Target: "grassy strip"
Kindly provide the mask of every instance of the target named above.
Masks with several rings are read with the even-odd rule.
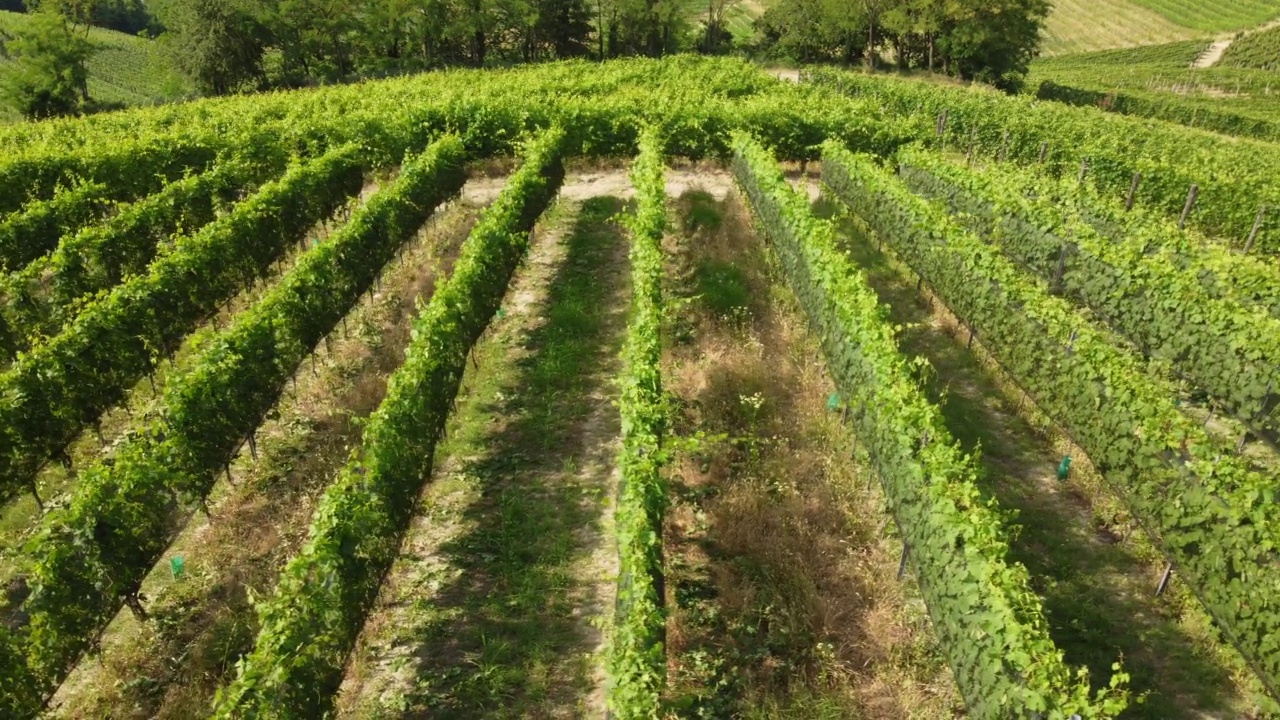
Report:
[[[48,515],[30,553],[32,594],[23,607],[31,619],[22,636],[8,639],[26,646],[27,668],[5,668],[7,674],[29,677],[16,692],[0,699],[14,717],[30,714],[69,670],[71,663],[123,603],[145,618],[137,592],[138,585],[176,532],[175,503],[186,496],[203,501],[219,472],[273,404],[298,365],[371,286],[381,270],[438,205],[462,188],[464,152],[457,138],[445,138],[407,165],[398,180],[363,207],[336,237],[306,253],[274,289],[209,345],[186,372],[167,384],[159,419],[143,422],[111,457],[85,472],[68,508]]]
[[[1146,372],[1140,359],[1114,345],[1065,301],[1052,296],[988,244],[959,227],[940,206],[921,200],[869,156],[852,154],[835,143],[825,145],[822,177],[829,188],[898,252],[959,318],[981,337],[993,354],[1050,417],[1061,423],[1128,504],[1134,514],[1178,568],[1231,643],[1238,647],[1260,679],[1274,691],[1280,672],[1280,654],[1275,653],[1275,638],[1280,636],[1280,568],[1275,553],[1280,540],[1280,512],[1274,480],[1250,469],[1175,405],[1176,389]]]
[[[254,650],[241,661],[237,679],[217,695],[216,718],[319,717],[330,707],[348,653],[385,570],[391,564],[454,399],[469,352],[497,310],[517,266],[529,247],[529,230],[556,193],[563,178],[561,159],[562,131],[554,129],[540,136],[526,151],[525,161],[467,239],[450,279],[440,286],[417,320],[405,363],[390,379],[386,398],[367,423],[362,450],[339,474],[317,505],[307,545],[286,565],[274,596],[258,606],[261,629]]]
[[[36,471],[46,460],[58,458],[76,435],[97,421],[102,412],[118,403],[133,384],[152,371],[162,357],[172,352],[182,337],[235,292],[257,279],[314,225],[327,218],[362,187],[365,165],[361,149],[345,145],[318,159],[292,168],[283,178],[267,185],[233,211],[177,245],[175,249],[154,262],[145,275],[137,276],[87,306],[64,331],[21,357],[0,381],[0,497],[8,497],[30,484]]]
[[[623,446],[620,459],[621,475],[616,520],[619,550],[619,572],[616,620],[608,662],[610,709],[619,720],[659,717],[666,674],[663,556],[661,537],[667,497],[661,471],[666,459],[663,448],[666,418],[660,367],[662,351],[661,333],[664,304],[661,283],[663,268],[661,244],[666,226],[666,195],[662,138],[652,129],[641,136],[640,153],[630,176],[637,191],[637,213],[631,225],[632,308],[623,355],[626,366],[622,375],[620,407],[622,418]]]
[[[890,508],[902,533],[924,597],[965,701],[976,717],[1068,717],[1075,713],[1093,718],[1114,717],[1128,705],[1125,673],[1115,672],[1108,686],[1091,699],[1087,669],[1069,669],[1049,635],[1039,597],[1032,591],[1026,568],[1007,560],[1009,549],[999,510],[984,499],[975,482],[977,471],[972,458],[963,454],[946,427],[941,411],[926,398],[880,309],[878,299],[863,276],[837,248],[831,224],[815,219],[804,196],[790,187],[770,153],[746,135],[736,135],[734,171],[776,248],[798,298],[822,343],[833,377],[852,410],[854,424],[883,483]]]

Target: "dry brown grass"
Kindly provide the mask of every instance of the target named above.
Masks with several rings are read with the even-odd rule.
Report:
[[[692,294],[707,267],[736,267],[747,285],[747,312],[711,313],[705,300],[693,300],[672,334],[688,338],[669,352],[664,377],[683,409],[676,429],[685,437],[700,431],[719,438],[685,454],[676,468],[674,500],[666,531],[671,619],[668,638],[673,699],[717,713],[742,712],[751,717],[951,717],[958,703],[949,673],[934,648],[927,621],[911,586],[895,581],[900,544],[881,536],[883,500],[874,479],[853,460],[852,437],[825,405],[833,386],[785,284],[771,269],[737,195],[715,207],[722,220],[718,227],[690,227],[689,219],[707,216],[706,201],[687,196],[678,203],[684,232],[671,248],[680,285]]]

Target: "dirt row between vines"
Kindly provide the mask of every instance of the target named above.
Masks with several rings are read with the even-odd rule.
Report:
[[[854,437],[828,407],[834,388],[795,301],[727,173],[700,167],[672,170],[665,375],[674,406],[666,548],[670,717],[957,717],[965,714],[910,572],[896,580],[900,546]],[[612,521],[619,433],[615,383],[629,300],[626,234],[616,220],[632,193],[624,170],[585,166],[571,172],[558,202],[538,224],[531,251],[494,323],[478,345],[413,523],[352,654],[336,702],[339,717],[602,717],[604,712],[603,654],[612,620],[616,565]],[[151,620],[141,624],[125,611],[112,624],[99,658],[86,658],[57,696],[54,717],[192,717],[203,713],[257,633],[250,598],[271,594],[280,567],[304,541],[313,502],[359,439],[358,420],[373,410],[402,355],[415,297],[427,297],[480,211],[502,189],[502,177],[475,177],[460,203],[438,217],[340,330],[259,432],[258,458],[245,451],[232,468],[236,484],[219,483],[210,519],[197,516],[143,587]],[[1015,395],[978,349],[970,353],[944,309],[920,300],[902,268],[845,225],[851,252],[903,328],[903,351],[925,355],[939,371],[934,391],[961,443],[980,448],[986,490],[1018,513],[1013,557],[1029,567],[1067,661],[1088,666],[1101,681],[1120,656],[1146,699],[1132,717],[1245,717],[1250,710],[1240,673],[1183,586],[1153,598],[1161,565],[1081,456]],[[1072,478],[1060,484],[1053,471],[1064,452],[1075,456]],[[173,580],[168,558],[185,559],[186,577]]]
[[[725,194],[689,193],[676,202],[675,229],[668,243],[673,313],[663,374],[676,405],[673,429],[680,452],[671,472],[671,503],[664,537],[667,565],[669,703],[676,717],[910,718],[954,716],[963,709],[913,580],[895,578],[901,546],[888,522],[878,482],[857,455],[853,436],[827,404],[835,390],[818,347],[785,280],[736,191]]]

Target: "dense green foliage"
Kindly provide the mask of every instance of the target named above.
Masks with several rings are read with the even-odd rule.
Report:
[[[461,190],[465,152],[456,138],[444,138],[418,157],[409,159],[395,182],[372,197],[335,236],[310,249],[265,297],[204,345],[199,355],[163,388],[163,412],[140,423],[109,459],[85,471],[67,508],[48,515],[30,553],[32,594],[23,608],[31,616],[26,632],[26,667],[21,670],[34,680],[0,696],[6,717],[25,717],[68,670],[70,665],[124,601],[137,607],[137,586],[175,533],[174,515],[181,499],[204,499],[222,468],[279,397],[289,377],[372,284],[385,265],[442,201]],[[6,676],[17,677],[17,667],[0,666]]]
[[[11,39],[1,38],[0,57],[8,57],[11,61],[0,65],[0,100],[27,118],[38,119],[77,113],[88,100],[88,75],[87,62],[93,48],[85,39],[74,33],[65,19],[52,11],[34,14],[32,20],[11,33]]]
[[[823,348],[831,372],[883,486],[941,642],[966,703],[975,717],[1043,717],[1065,719],[1077,714],[1092,718],[1115,717],[1128,703],[1124,673],[1114,673],[1109,687],[1091,700],[1087,670],[1069,668],[1049,636],[1043,609],[1023,566],[1008,561],[1007,531],[996,506],[982,497],[973,460],[961,452],[938,408],[927,400],[907,359],[899,352],[891,325],[885,320],[876,294],[837,246],[831,224],[815,219],[804,196],[789,186],[775,160],[753,140],[740,134],[735,140],[734,172],[778,254],[789,280]]]
[[[85,39],[93,50],[86,63],[88,73],[87,82],[90,105],[81,109],[88,111],[107,110],[130,106],[148,105],[191,97],[195,91],[192,85],[179,71],[158,43],[153,40],[99,27],[77,28],[77,34]],[[35,19],[34,14],[22,14],[0,10],[0,38],[7,34],[12,35],[29,26]],[[0,122],[9,119],[0,106]],[[22,116],[14,111],[10,118],[17,119]],[[6,61],[0,55],[0,66]]]
[[[899,154],[902,175],[908,186],[923,196],[945,201],[977,234],[995,241],[1007,256],[1098,315],[1146,355],[1169,361],[1173,368],[1246,425],[1272,438],[1280,428],[1280,416],[1272,417],[1280,403],[1280,321],[1262,309],[1254,309],[1218,295],[1200,279],[1205,270],[1156,232],[1131,230],[1120,236],[1104,237],[1073,208],[1061,204],[1029,177],[998,166],[985,173],[974,173],[925,151],[909,150]]]
[[[73,234],[65,235],[54,251],[34,261],[18,271],[0,277],[0,350],[13,354],[25,350],[60,331],[78,312],[80,299],[111,288],[130,276],[144,273],[158,250],[171,247],[176,235],[194,232],[211,222],[242,195],[284,169],[285,158],[278,157],[259,162],[248,162],[233,158],[221,162],[214,169],[175,180],[153,195],[118,207],[115,214],[99,223],[85,225]]]
[[[965,0],[957,3],[940,0],[858,0],[850,4],[811,0],[782,0],[763,14],[758,24],[765,38],[764,44],[773,54],[806,62],[835,61],[850,63],[864,59],[873,64],[883,49],[892,49],[898,68],[919,67],[989,83],[1008,89],[1016,89],[1038,49],[1042,30],[1051,5],[1045,0]]]
[[[136,149],[136,154],[127,159],[131,167],[111,169],[128,173],[127,178],[112,179],[108,182],[92,181],[71,187],[57,185],[52,198],[47,201],[28,204],[23,210],[0,219],[0,271],[16,271],[55,249],[63,236],[114,210],[113,202],[127,201],[157,192],[168,182],[181,177],[188,171],[202,169],[211,158],[206,148],[178,143],[167,143]]]
[[[1271,476],[1254,470],[1176,406],[1177,388],[1148,374],[1141,359],[1121,349],[1069,305],[1026,276],[991,245],[961,228],[940,206],[922,200],[867,156],[857,156],[831,143],[825,147],[822,181],[881,237],[885,239],[969,328],[1046,414],[1070,433],[1197,595],[1228,641],[1238,648],[1273,695],[1280,686],[1280,654],[1275,651],[1280,632],[1280,492]]]
[[[0,169],[0,213],[16,212],[21,207],[26,218],[0,214],[0,223],[11,227],[12,239],[7,241],[5,270],[15,270],[53,248],[60,236],[49,237],[41,232],[45,228],[66,225],[76,213],[85,214],[85,206],[92,206],[99,197],[120,200],[134,199],[155,191],[165,179],[180,177],[186,170],[204,167],[214,160],[216,152],[205,137],[187,138],[143,138],[115,143],[112,149],[90,157],[55,153],[55,157],[37,152],[10,154]],[[60,188],[71,188],[62,198],[45,205],[28,205],[23,209],[23,202],[55,198]],[[98,191],[77,191],[75,186],[90,186],[102,189]]]
[[[557,127],[542,134],[528,146],[523,163],[465,241],[451,277],[440,286],[416,319],[405,362],[390,378],[385,399],[365,424],[361,449],[328,486],[315,508],[308,542],[286,565],[274,594],[257,605],[260,628],[253,651],[241,660],[237,678],[218,695],[215,718],[321,717],[329,707],[347,655],[383,575],[393,559],[422,485],[431,468],[434,450],[454,401],[470,351],[499,308],[513,273],[526,253],[533,224],[557,193],[564,174],[561,158],[564,136]]]
[[[361,188],[365,166],[359,149],[345,145],[318,159],[296,167],[236,207],[235,211],[176,243],[175,249],[150,266],[146,274],[135,276],[87,306],[64,331],[20,357],[0,379],[0,438],[5,439],[0,464],[0,493],[8,497],[23,487],[45,461],[60,458],[64,448],[79,432],[95,423],[102,412],[120,402],[131,387],[177,347],[183,336],[230,297],[256,280],[318,222],[326,219]]]
[[[680,58],[597,64],[576,61],[502,71],[457,71],[0,128],[0,189],[7,190],[0,228],[94,187],[152,183],[105,217],[59,227],[57,247],[0,281],[3,317],[21,354],[0,383],[0,456],[11,495],[190,332],[360,187],[364,169],[388,166],[443,135],[329,239],[299,256],[297,265],[225,331],[204,330],[168,372],[156,413],[136,419],[47,516],[15,574],[33,590],[0,633],[0,715],[31,716],[122,603],[144,616],[138,582],[276,401],[287,381],[427,213],[462,183],[461,160],[511,154],[536,135],[510,185],[468,239],[454,273],[420,313],[405,366],[394,375],[386,400],[365,427],[364,443],[323,494],[307,545],[288,564],[275,594],[258,605],[261,633],[217,707],[223,717],[319,717],[328,712],[345,658],[407,525],[471,348],[494,314],[528,242],[528,230],[559,186],[562,156],[640,156],[632,173],[640,198],[632,229],[633,308],[624,358],[618,530],[621,568],[609,700],[618,716],[654,718],[665,686],[661,523],[664,410],[659,376],[664,155],[729,158],[814,328],[889,502],[956,680],[975,716],[1111,716],[1128,700],[1124,672],[1090,680],[1064,663],[1025,570],[1008,559],[1007,517],[977,491],[975,462],[963,455],[918,383],[919,366],[903,358],[874,293],[780,172],[776,160],[823,160],[827,182],[913,266],[1097,464],[1266,684],[1276,690],[1280,577],[1275,479],[1250,469],[1177,408],[1180,389],[1149,372],[1149,364],[951,218],[856,151],[889,156],[913,139],[932,138],[937,113],[948,111],[947,144],[1034,164],[1044,141],[1053,181],[999,164],[969,184],[930,154],[903,153],[992,202],[964,205],[1029,267],[1056,273],[1057,248],[1071,246],[1061,290],[1104,312],[1156,355],[1169,354],[1213,393],[1245,407],[1266,375],[1280,298],[1274,259],[1231,253],[1225,244],[1173,226],[1190,181],[1202,184],[1192,223],[1240,244],[1260,203],[1280,200],[1272,146],[987,92],[833,73],[825,85],[782,83],[739,61]],[[1135,169],[1144,172],[1137,210],[1116,210]],[[162,184],[153,169],[177,158],[187,164]],[[1258,247],[1277,250],[1272,217]],[[1074,182],[1082,155],[1090,161],[1085,184]],[[1204,344],[1216,332],[1227,338],[1217,349]]]
[[[204,92],[220,94],[248,87],[293,86],[462,65],[481,66],[588,56],[659,55],[691,46],[684,3],[673,0],[484,0],[452,4],[438,0],[336,0],[161,0],[156,12],[168,31],[162,38],[178,63]]]
[[[285,149],[309,156],[342,142],[359,142],[377,154],[380,163],[392,161],[391,150],[437,132],[457,132],[477,156],[510,153],[515,137],[563,121],[573,154],[616,156],[634,154],[640,128],[649,123],[666,129],[672,154],[694,158],[727,156],[726,131],[741,127],[766,138],[790,159],[815,159],[819,142],[835,136],[856,148],[883,154],[905,141],[912,127],[882,121],[883,113],[869,103],[851,102],[828,89],[778,82],[739,60],[706,60],[685,56],[666,61],[635,60],[605,66],[579,62],[497,71],[454,71],[379,82],[374,92],[369,85],[342,86],[297,93],[275,93],[240,99],[216,99],[89,118],[9,127],[0,132],[0,147],[14,152],[0,158],[0,189],[14,188],[18,199],[26,188],[21,179],[40,178],[40,188],[65,177],[112,177],[112,163],[125,163],[131,156],[123,138],[157,134],[218,149]]]
[[[1077,172],[1082,161],[1087,163],[1087,174],[1102,190],[1120,198],[1128,191],[1135,171],[1144,176],[1136,200],[1175,218],[1182,214],[1191,185],[1198,185],[1198,200],[1188,222],[1231,245],[1241,246],[1250,233],[1261,206],[1280,207],[1280,160],[1270,143],[1244,140],[1226,141],[1219,137],[1178,126],[1101,113],[1097,110],[1047,103],[970,88],[945,87],[898,79],[818,69],[810,74],[814,81],[856,96],[874,98],[901,115],[919,119],[920,140],[935,135],[934,119],[946,112],[945,142],[960,148],[1025,162],[1037,162],[1044,151],[1046,162],[1062,172]],[[1266,214],[1256,247],[1266,253],[1280,252],[1280,212]]]
[[[1074,177],[1064,176],[1056,185],[1028,179],[1027,187],[1034,187],[1061,202],[1077,207],[1081,217],[1105,237],[1120,244],[1129,236],[1141,238],[1151,247],[1169,252],[1179,260],[1181,270],[1194,270],[1203,286],[1216,298],[1228,298],[1242,305],[1263,310],[1280,320],[1280,266],[1266,258],[1238,252],[1188,229],[1179,229],[1173,220],[1137,207],[1126,209],[1122,201],[1102,197],[1089,181],[1079,182]],[[993,167],[992,172],[1009,171],[1008,165],[1000,165],[1001,171]]]
[[[25,9],[31,11],[51,11],[61,14],[79,27],[93,26],[131,34],[136,34],[152,27],[154,23],[144,0],[20,0],[17,4],[24,7],[5,9]]]
[[[608,663],[610,684],[609,706],[616,718],[627,720],[660,717],[660,703],[666,677],[665,629],[666,625],[662,539],[667,487],[661,472],[666,459],[663,443],[667,413],[660,370],[664,305],[662,288],[663,256],[661,245],[666,227],[666,189],[662,138],[652,130],[643,133],[630,179],[637,192],[637,210],[631,225],[632,242],[630,256],[632,280],[631,312],[623,354],[625,365],[621,380],[622,449],[619,461],[621,470],[616,517],[619,554],[618,603]]]

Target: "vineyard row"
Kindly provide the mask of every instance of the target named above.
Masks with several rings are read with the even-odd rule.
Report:
[[[1046,413],[1070,433],[1186,579],[1225,634],[1273,692],[1280,684],[1280,655],[1274,651],[1274,638],[1280,637],[1280,509],[1274,480],[1256,471],[1216,441],[1177,407],[1175,389],[1145,373],[1141,360],[1113,344],[1066,303],[1029,278],[994,248],[961,227],[941,208],[918,197],[871,158],[830,143],[824,147],[823,182],[901,256],[985,345]]]

